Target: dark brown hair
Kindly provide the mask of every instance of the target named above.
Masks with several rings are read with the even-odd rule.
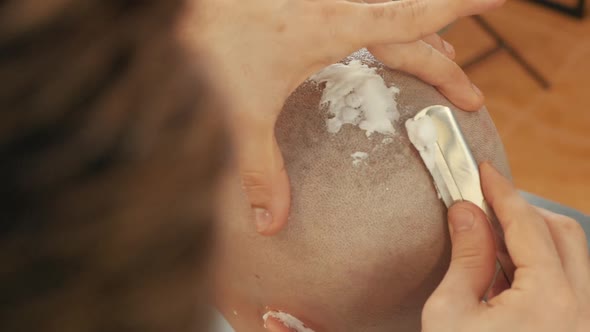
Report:
[[[213,93],[174,38],[175,21],[182,6],[182,1],[100,0],[9,0],[0,2],[0,331],[194,331],[206,298],[204,291],[207,254],[210,248],[216,181],[224,160],[225,140],[221,128],[221,114]]]

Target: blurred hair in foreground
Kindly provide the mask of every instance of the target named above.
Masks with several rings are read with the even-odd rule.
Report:
[[[226,139],[223,132],[219,103],[174,37],[175,23],[183,5],[181,1],[97,0],[9,0],[0,2],[0,262],[0,331],[198,331],[206,313],[205,275],[211,242],[217,180],[224,164]]]

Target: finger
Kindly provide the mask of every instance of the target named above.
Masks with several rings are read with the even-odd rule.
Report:
[[[433,47],[438,51],[452,59],[454,59],[455,55],[455,50],[453,46],[448,42],[443,39],[438,33],[432,33],[432,34],[425,36],[422,40]],[[348,0],[350,1],[362,3],[371,3],[371,4],[388,2],[392,0]]]
[[[298,332],[295,330],[290,328],[285,325],[279,320],[275,318],[271,317],[265,321],[264,326],[265,329],[270,332]]]
[[[455,53],[454,47],[449,43],[440,37],[437,33],[433,33],[422,38],[423,41],[430,45],[443,54],[446,55],[452,59],[454,59]],[[351,2],[372,4],[389,2],[393,0],[347,0]]]
[[[447,0],[403,0],[369,4],[343,1],[333,2],[321,2],[316,4],[320,5],[320,18],[339,41],[345,41],[359,43],[363,46],[378,44],[409,42],[417,40],[436,32],[459,17],[476,14],[501,5],[504,0],[481,0],[477,1]]]
[[[495,212],[504,231],[506,244],[510,255],[517,269],[523,271],[530,269],[537,277],[547,275],[546,271],[562,271],[561,263],[548,228],[541,215],[520,196],[511,183],[487,163],[483,163],[480,168],[483,190],[486,199]],[[518,280],[518,275],[515,279],[515,285]]]
[[[560,257],[566,275],[574,287],[574,290],[587,289],[587,285],[590,278],[590,254],[588,248],[587,239],[584,230],[578,222],[571,218],[551,212],[540,207],[535,209],[544,217]]]
[[[246,193],[250,202],[257,231],[263,235],[273,235],[279,231],[286,225],[290,203],[290,187],[282,156],[274,135],[274,122],[255,123],[256,121],[249,118],[245,120],[248,124],[235,131],[235,143],[243,189]]]
[[[452,303],[446,303],[456,308],[466,309],[478,305],[489,287],[495,274],[495,247],[492,232],[484,212],[472,203],[463,202],[453,205],[448,212],[448,219],[452,245],[452,253],[450,267],[442,282],[433,295],[445,298]]]
[[[452,60],[455,58],[455,50],[453,46],[448,42],[441,37],[436,33],[426,36],[421,40],[431,46],[439,52],[443,54]]]
[[[387,66],[396,69],[409,73],[434,86],[452,102],[459,107],[465,110],[479,110],[483,105],[484,99],[478,89],[472,84],[467,76],[457,64],[421,40],[413,43],[399,44],[391,44],[374,47],[369,49],[377,58]]]
[[[280,311],[269,311],[263,316],[264,324],[264,328],[272,332],[288,332],[292,331],[297,332],[302,332],[313,331],[305,325],[302,321],[295,317],[290,314]]]

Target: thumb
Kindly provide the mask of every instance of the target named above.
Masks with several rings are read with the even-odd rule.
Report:
[[[253,218],[258,232],[264,235],[273,235],[278,232],[286,225],[290,203],[290,190],[289,181],[281,153],[274,135],[274,122],[267,125],[257,126],[246,125],[236,138],[235,143],[241,179],[243,188],[247,195],[252,207]]]
[[[485,214],[481,209],[470,203],[463,202],[453,205],[448,212],[448,217],[452,246],[452,254],[450,266],[443,280],[432,296],[442,298],[446,304],[456,309],[467,309],[479,304],[492,281],[495,271],[495,246],[492,233]]]

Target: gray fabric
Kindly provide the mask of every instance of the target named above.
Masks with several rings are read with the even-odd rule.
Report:
[[[419,331],[421,307],[439,282],[447,269],[450,253],[445,207],[437,197],[431,178],[418,154],[409,143],[403,123],[421,109],[434,104],[444,104],[453,109],[478,162],[489,160],[505,175],[510,175],[502,144],[487,111],[469,113],[460,111],[430,86],[410,76],[380,67],[379,72],[389,84],[395,84],[401,91],[397,99],[401,112],[401,120],[395,124],[397,133],[392,144],[382,145],[383,136],[377,134],[369,139],[357,128],[345,127],[337,134],[329,134],[325,129],[326,111],[317,109],[322,90],[313,83],[306,83],[292,95],[278,121],[276,133],[292,183],[292,203],[289,224],[279,235],[267,239],[256,234],[250,210],[236,174],[231,175],[224,193],[224,220],[221,224],[220,243],[217,272],[219,307],[238,332],[261,330],[261,318],[266,306],[285,310],[301,318],[318,331]],[[368,164],[358,168],[353,167],[350,155],[357,151],[369,152]],[[366,52],[354,56],[379,67]],[[231,314],[235,308],[239,313],[238,317]]]

